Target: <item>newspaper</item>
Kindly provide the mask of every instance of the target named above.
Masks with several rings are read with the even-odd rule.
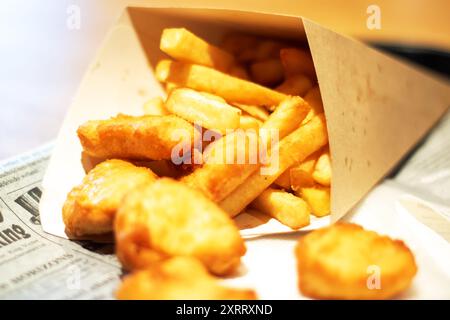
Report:
[[[113,252],[112,244],[101,244],[84,241],[72,241],[53,236],[42,231],[39,218],[38,205],[41,193],[41,184],[52,148],[52,143],[31,152],[0,163],[0,299],[112,299],[123,272]],[[444,220],[439,220],[438,214],[449,214],[450,192],[450,134],[450,113],[448,113],[430,135],[405,163],[392,180],[399,188],[408,190],[433,204],[440,204],[437,210],[426,211],[419,220],[449,240],[450,230],[447,216]],[[410,211],[416,210],[409,203],[404,206]],[[60,179],[64,178],[63,172]]]
[[[113,254],[113,248],[111,244],[98,244],[84,241],[71,241],[53,236],[43,232],[40,223],[38,208],[38,204],[41,194],[41,182],[48,163],[52,145],[49,144],[29,153],[20,156],[0,163],[0,299],[112,299],[122,273],[120,265]]]

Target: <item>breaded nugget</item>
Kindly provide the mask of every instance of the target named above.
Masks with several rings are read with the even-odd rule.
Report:
[[[359,225],[347,223],[339,223],[332,226],[314,231],[300,239],[296,249],[299,283],[299,287],[302,293],[313,298],[332,299],[384,299],[393,297],[408,288],[417,270],[413,254],[402,241],[392,239],[386,236],[381,236],[374,232],[365,230]]]
[[[161,116],[149,115],[134,117],[135,116],[117,115],[119,116],[106,120],[88,121],[79,127],[77,133],[84,150],[88,155],[99,158],[117,158],[143,160],[154,160],[171,159],[172,150],[177,146],[180,149],[189,151],[194,142],[194,128],[192,124],[174,115]],[[186,145],[186,149],[180,148],[180,144]]]
[[[135,166],[128,162],[120,160],[109,160],[99,164],[86,175],[81,184],[75,187],[69,192],[62,211],[67,233],[72,236],[77,237],[106,234],[112,232],[114,216],[123,197],[128,191],[140,185],[154,182],[157,177],[150,169]]]
[[[197,299],[205,300],[246,299],[244,300],[256,299],[256,295],[253,290],[232,288],[221,285],[217,279],[208,273],[207,269],[196,259],[185,257],[176,257],[164,261],[155,263],[146,269],[135,272],[125,278],[116,294],[118,299],[127,300],[166,300]]]
[[[126,196],[117,213],[115,224],[115,231],[117,256],[126,269],[140,269],[145,268],[157,261],[174,256],[190,256],[198,258],[211,272],[220,275],[227,274],[235,270],[240,265],[240,257],[245,254],[246,249],[237,227],[224,211],[200,192],[190,188],[182,183],[168,178],[162,178],[154,183],[134,190]]]

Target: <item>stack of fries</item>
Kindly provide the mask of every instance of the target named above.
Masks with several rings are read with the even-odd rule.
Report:
[[[174,60],[161,60],[156,67],[156,78],[165,84],[168,96],[165,102],[160,98],[150,100],[145,106],[146,113],[157,115],[174,114],[192,123],[200,124],[204,128],[216,131],[229,137],[238,129],[256,129],[263,141],[265,136],[261,131],[273,130],[277,131],[280,142],[270,148],[272,153],[277,152],[278,168],[269,174],[263,174],[258,165],[227,164],[220,166],[207,163],[180,179],[189,185],[202,191],[233,217],[249,206],[271,216],[293,229],[297,229],[309,224],[309,213],[321,217],[330,214],[331,163],[323,114],[323,107],[312,58],[306,49],[292,46],[286,43],[232,32],[224,37],[220,47],[210,44],[183,28],[164,29],[159,47]]]

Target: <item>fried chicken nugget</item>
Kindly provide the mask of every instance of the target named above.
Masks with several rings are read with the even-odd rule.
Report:
[[[155,181],[157,177],[150,169],[135,166],[128,162],[120,160],[109,160],[99,164],[88,173],[84,178],[81,184],[73,188],[69,193],[62,209],[63,218],[66,228],[66,232],[73,237],[81,237],[106,234],[112,232],[113,226],[113,220],[118,207],[125,194],[130,190],[142,184],[151,183]]]
[[[236,226],[226,213],[199,191],[192,189],[180,182],[167,178],[162,178],[154,183],[132,191],[126,196],[117,213],[115,224],[116,249],[118,258],[126,269],[132,270],[145,268],[157,261],[174,256],[191,256],[200,260],[212,273],[220,275],[228,274],[235,270],[240,264],[240,257],[244,255],[246,251],[245,245]]]
[[[299,287],[302,293],[313,298],[332,299],[385,299],[393,297],[408,288],[417,271],[417,267],[413,255],[407,246],[400,240],[393,240],[386,236],[381,236],[374,232],[365,230],[359,225],[348,223],[339,223],[332,226],[314,231],[300,239],[296,249],[297,262],[299,281]]]
[[[195,133],[193,125],[183,119],[173,115],[162,116],[152,115],[136,116],[119,115],[115,117],[107,120],[88,121],[79,127],[77,133],[84,150],[88,155],[99,158],[117,158],[143,160],[154,160],[171,159],[172,151],[177,147],[182,150],[189,150],[194,143]],[[180,146],[180,144],[186,144],[186,148]]]
[[[152,264],[149,268],[135,272],[125,278],[116,294],[118,299],[127,300],[180,300],[184,299],[193,300],[251,300],[256,299],[256,294],[253,290],[232,288],[221,285],[217,279],[208,273],[207,269],[196,259],[185,257],[176,257],[168,260]]]

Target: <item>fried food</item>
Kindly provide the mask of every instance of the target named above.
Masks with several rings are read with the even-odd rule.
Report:
[[[316,78],[315,67],[310,53],[305,50],[297,48],[284,48],[279,51],[281,61],[285,71],[287,77],[297,74],[305,74],[313,80]]]
[[[289,77],[281,84],[275,89],[280,92],[288,95],[297,96],[303,96],[311,89],[312,85],[312,81],[306,76],[302,74],[296,74]]]
[[[220,97],[208,93],[198,92],[194,90],[185,88],[179,88],[181,89],[176,89],[171,92],[166,102],[166,108],[172,113],[192,123],[198,124],[207,129],[210,129],[218,132],[224,134],[229,130],[236,129],[240,127],[240,116],[242,112],[241,110],[226,103],[226,101]]]
[[[331,165],[330,153],[328,147],[319,157],[317,160],[312,176],[313,177],[315,181],[324,186],[330,186],[331,184],[331,178],[332,174]]]
[[[309,205],[313,214],[318,217],[322,217],[330,214],[330,187],[325,187],[318,185],[313,186],[301,188],[295,191],[297,195],[302,197]]]
[[[168,115],[169,113],[165,106],[163,99],[160,97],[154,97],[146,102],[143,106],[144,113],[147,115],[160,115],[158,116]]]
[[[250,176],[238,187],[219,203],[220,205],[232,218],[238,214],[252,201],[276,180],[283,172],[296,163],[300,162],[313,153],[328,143],[325,119],[323,115],[319,115],[290,134],[281,140],[279,144],[273,152],[278,152],[278,161],[268,165],[267,171],[259,170],[255,172]]]
[[[322,299],[385,299],[394,297],[409,287],[413,278],[417,271],[417,267],[412,253],[406,245],[400,240],[393,240],[386,236],[381,236],[374,232],[365,230],[360,226],[348,223],[339,223],[332,226],[314,231],[300,239],[296,248],[296,252],[300,292],[310,297]]]
[[[207,198],[200,192],[186,186],[182,183],[168,178],[162,178],[153,183],[134,190],[125,197],[117,213],[115,223],[116,252],[119,259],[125,268],[131,270],[146,268],[158,261],[175,256],[188,256],[197,258],[213,273],[218,275],[231,274],[240,264],[240,257],[244,255],[246,251],[244,243],[234,222],[213,202]]]
[[[120,160],[109,160],[99,164],[88,173],[84,178],[81,184],[73,188],[69,193],[62,209],[63,218],[66,228],[66,232],[71,236],[78,237],[82,237],[106,234],[112,232],[113,228],[113,222],[116,212],[123,197],[131,190],[139,186],[153,183],[157,177],[150,169],[135,166],[128,162]]]
[[[268,188],[263,192],[252,202],[250,206],[276,219],[283,224],[293,229],[297,229],[309,225],[310,221],[310,209],[307,203],[302,199],[288,192],[271,188]]]
[[[123,300],[214,300],[252,300],[257,298],[256,294],[253,290],[232,288],[220,284],[218,279],[209,274],[206,268],[196,259],[185,257],[176,257],[161,262],[157,262],[145,269],[138,271],[126,276],[124,280],[116,294],[117,298]]]
[[[157,65],[155,73],[158,80],[162,82],[173,82],[179,86],[186,87],[196,90],[211,93],[222,97],[229,103],[240,103],[252,105],[262,105],[270,107],[278,104],[288,96],[281,93],[249,81],[234,77],[211,68],[199,65],[191,64],[178,61],[162,60]]]
[[[99,158],[116,158],[141,160],[145,159],[150,160],[154,160],[171,159],[173,149],[177,146],[183,145],[183,150],[190,150],[195,141],[194,126],[188,122],[174,115],[162,116],[154,116],[150,115],[134,117],[134,116],[119,115],[119,116],[106,120],[89,121],[80,126],[77,132],[84,151],[91,156]]]
[[[258,83],[266,86],[270,86],[275,85],[279,83],[283,80],[284,76],[283,67],[279,58],[274,59],[270,59],[262,61],[255,62],[250,65],[250,73],[252,80]]]
[[[223,71],[228,71],[235,63],[234,56],[222,49],[210,44],[207,42],[184,28],[167,28],[163,30],[160,43],[160,49],[172,57],[178,60],[214,68]]]
[[[205,162],[202,167],[198,168],[180,180],[187,185],[200,191],[213,201],[218,202],[222,200],[238,186],[249,176],[261,166],[259,159],[258,144],[258,136],[256,132],[246,131],[236,131],[212,143],[205,151],[203,156]]]

